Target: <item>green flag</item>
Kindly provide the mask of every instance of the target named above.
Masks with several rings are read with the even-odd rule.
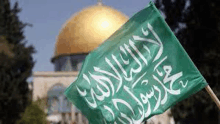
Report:
[[[179,42],[166,23],[153,3],[151,1],[147,7],[136,14],[118,30],[96,49],[91,52],[86,58],[76,80],[66,89],[65,94],[72,103],[86,116],[90,123],[95,124],[116,124],[139,124],[154,115],[162,113],[175,104],[204,88],[207,84],[205,80],[193,63]]]

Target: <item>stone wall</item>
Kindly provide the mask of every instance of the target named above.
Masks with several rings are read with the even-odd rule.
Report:
[[[57,84],[61,84],[65,87],[67,88],[75,79],[77,76],[78,72],[34,72],[33,77],[33,85],[32,90],[33,88],[33,99],[34,101],[38,99],[36,98],[44,98],[46,95],[47,97],[47,92],[55,85]],[[147,121],[148,124],[173,124],[175,123],[172,116],[171,118],[169,115],[170,114],[170,110],[169,110],[164,113],[163,114],[154,116]],[[79,113],[74,110],[72,110],[71,115],[72,121],[75,121],[80,124],[88,124],[88,121],[82,116],[81,118],[80,113]],[[77,117],[76,114],[74,113],[78,113]]]
[[[51,87],[52,88],[54,85],[58,84],[61,84],[66,87],[67,87],[73,82],[76,77],[78,73],[79,72],[34,72],[33,77],[33,99],[34,101],[38,99],[36,98],[42,98],[48,95],[47,94],[47,93]]]

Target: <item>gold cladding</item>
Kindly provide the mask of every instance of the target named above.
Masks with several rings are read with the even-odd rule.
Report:
[[[94,5],[96,6],[89,7],[85,9],[78,13],[68,21],[67,22],[57,38],[56,46],[55,51],[55,56],[53,57],[56,57],[63,54],[77,54],[88,53],[98,46],[101,43],[105,40],[119,28],[129,19],[125,15],[110,7],[101,5]]]

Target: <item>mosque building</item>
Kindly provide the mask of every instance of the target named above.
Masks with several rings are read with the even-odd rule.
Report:
[[[102,2],[98,2],[97,4],[83,9],[79,12],[74,14],[64,25],[61,30],[57,38],[55,46],[54,54],[51,61],[54,65],[54,72],[33,72],[33,93],[32,97],[33,101],[40,99],[46,99],[45,107],[43,108],[47,114],[47,120],[56,123],[61,122],[61,124],[71,124],[75,122],[77,124],[88,124],[87,120],[74,105],[71,104],[63,94],[66,88],[73,82],[77,75],[87,54],[108,38],[128,20],[128,17],[122,13],[108,6],[102,4]],[[169,117],[165,116],[163,121],[169,122]]]

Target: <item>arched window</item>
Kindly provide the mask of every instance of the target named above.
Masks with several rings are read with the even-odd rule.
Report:
[[[47,94],[48,96],[48,114],[63,113],[72,111],[71,110],[71,105],[69,101],[67,99],[64,94],[65,89],[66,89],[62,84],[58,83],[59,84],[56,84],[50,88]]]

